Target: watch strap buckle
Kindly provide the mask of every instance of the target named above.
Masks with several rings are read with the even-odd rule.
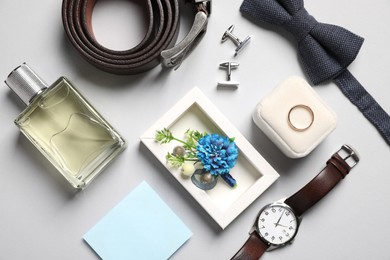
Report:
[[[161,51],[162,62],[163,66],[170,68],[174,66],[175,70],[180,66],[186,55],[195,45],[200,39],[203,34],[207,28],[207,22],[209,11],[211,11],[211,5],[210,1],[203,1],[195,0],[195,4],[203,7],[206,9],[200,8],[197,12],[192,26],[189,32],[183,40],[172,48]]]
[[[355,150],[348,145],[344,145],[335,153],[337,154],[347,163],[350,168],[351,169],[356,166],[356,165],[359,161],[360,160],[358,155]]]

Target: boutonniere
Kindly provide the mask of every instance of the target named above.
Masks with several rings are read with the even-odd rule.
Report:
[[[216,186],[218,177],[221,177],[230,187],[234,187],[238,184],[229,171],[235,166],[238,156],[238,149],[233,138],[231,138],[214,133],[204,133],[194,130],[187,130],[184,134],[184,139],[176,138],[169,129],[164,129],[156,131],[155,140],[161,144],[176,142],[179,144],[170,152],[166,155],[167,162],[170,167],[181,168],[182,175],[186,177],[190,177],[193,183],[199,188],[205,190],[210,190]]]

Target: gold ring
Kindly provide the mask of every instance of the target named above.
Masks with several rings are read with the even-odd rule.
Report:
[[[313,124],[314,120],[314,114],[312,110],[309,106],[301,104],[299,104],[294,106],[289,110],[288,115],[288,122],[291,128],[296,131],[301,132],[306,130]],[[310,122],[306,123],[299,123],[302,125],[297,124],[296,119],[295,121],[295,125],[292,121],[291,117],[293,113],[291,112],[298,109],[303,109],[309,113],[310,117]]]

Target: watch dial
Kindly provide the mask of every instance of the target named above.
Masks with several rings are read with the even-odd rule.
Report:
[[[298,225],[298,221],[295,215],[287,205],[275,203],[266,206],[260,213],[257,223],[257,229],[261,237],[268,242],[274,245],[281,245],[291,241],[294,237],[297,231]]]

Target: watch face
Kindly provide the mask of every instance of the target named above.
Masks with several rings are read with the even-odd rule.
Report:
[[[260,212],[257,222],[257,230],[261,238],[272,245],[278,246],[283,245],[291,241],[295,236],[297,232],[299,224],[298,219],[289,206],[285,204],[281,203],[275,203],[265,206]]]

